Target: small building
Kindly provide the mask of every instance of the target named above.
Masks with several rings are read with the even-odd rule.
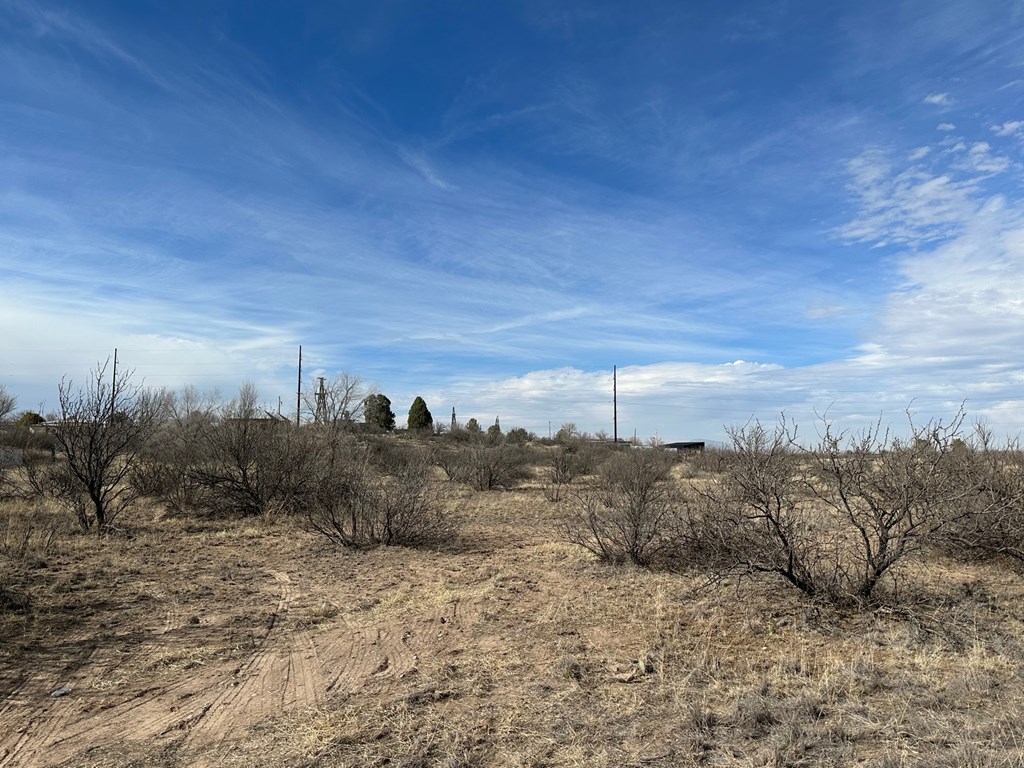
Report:
[[[688,442],[674,442],[664,444],[663,448],[676,450],[682,452],[704,452],[705,448],[705,441],[690,441]]]

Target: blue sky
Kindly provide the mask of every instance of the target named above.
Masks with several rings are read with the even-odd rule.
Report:
[[[80,379],[117,346],[121,363],[149,386],[218,388],[227,397],[244,381],[255,382],[267,404],[294,403],[295,354],[302,343],[307,378],[347,371],[381,388],[402,420],[414,396],[421,394],[437,417],[451,412],[543,432],[569,420],[586,430],[611,429],[611,367],[619,365],[620,433],[676,439],[722,439],[724,426],[785,413],[812,428],[815,411],[853,427],[878,418],[949,416],[961,403],[1004,435],[1024,429],[1024,5],[1020,2],[557,2],[39,2],[0,0],[0,381],[25,407],[54,406],[61,376]]]

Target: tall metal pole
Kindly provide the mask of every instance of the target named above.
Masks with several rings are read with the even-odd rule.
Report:
[[[300,426],[301,412],[301,399],[302,377],[302,348],[300,344],[298,355],[298,371],[297,394],[296,421],[296,427]]]
[[[617,444],[618,440],[617,423],[617,366],[613,366],[613,443]]]
[[[110,412],[109,417],[112,421],[115,411],[117,395],[116,381],[117,369],[118,353],[117,348],[115,348],[113,357],[112,380],[112,385],[110,405]]]

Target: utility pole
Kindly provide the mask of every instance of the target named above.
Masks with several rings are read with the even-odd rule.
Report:
[[[613,444],[617,444],[618,440],[617,431],[617,366],[613,366]]]
[[[302,346],[299,344],[298,359],[298,379],[297,388],[296,427],[300,426],[301,416],[301,400],[302,378]]]
[[[108,418],[112,420],[114,416],[117,396],[116,380],[118,353],[117,348],[115,348],[113,357],[112,380],[112,385],[110,407],[110,413]]]

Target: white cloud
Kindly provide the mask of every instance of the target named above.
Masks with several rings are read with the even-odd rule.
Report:
[[[852,179],[849,188],[860,201],[858,217],[837,231],[843,239],[859,242],[892,243],[915,245],[945,238],[956,232],[976,212],[977,206],[971,195],[976,186],[973,180],[959,181],[947,174],[935,175],[917,167],[899,171],[893,168],[886,152],[875,149],[864,152],[846,165]]]
[[[986,142],[976,142],[971,146],[966,158],[966,167],[970,170],[986,174],[994,174],[1001,173],[1009,167],[1010,163],[1008,157],[996,155],[991,152],[991,146]]]
[[[1022,128],[1024,128],[1024,121],[1008,121],[1001,124],[992,126],[991,128],[992,132],[1001,137],[1010,136],[1020,133]]]
[[[828,306],[821,306],[813,307],[805,311],[804,315],[807,319],[814,320],[822,320],[834,318],[845,314],[849,311],[847,307],[839,305],[830,305]]]
[[[937,130],[947,132],[955,130],[956,128],[955,124],[948,122],[944,122],[937,125]]]
[[[934,93],[926,96],[923,100],[924,103],[932,105],[945,107],[952,105],[952,99],[948,93]]]
[[[908,159],[911,161],[916,161],[924,158],[931,152],[930,148],[926,146],[922,146],[914,150],[909,154]]]

